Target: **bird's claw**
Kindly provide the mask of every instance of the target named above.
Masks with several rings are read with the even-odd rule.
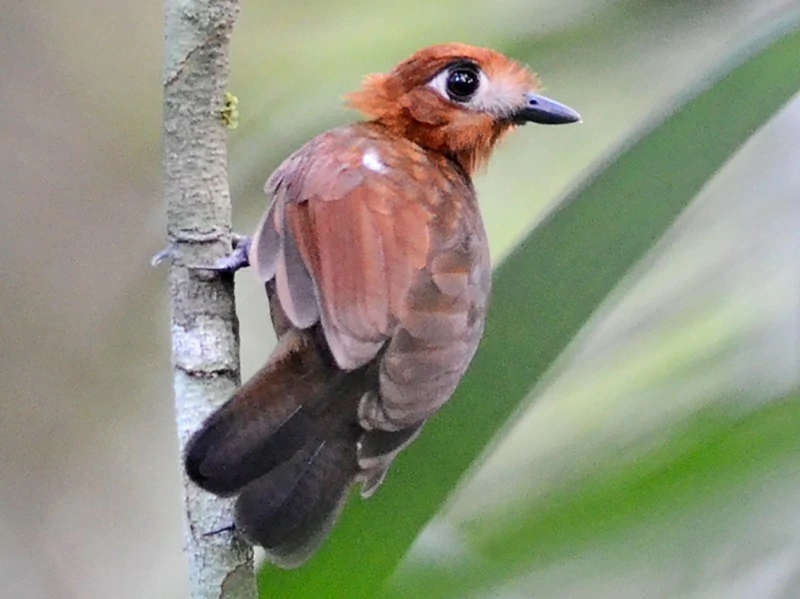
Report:
[[[161,250],[152,257],[150,262],[152,267],[156,267],[160,266],[163,262],[172,256],[173,252],[173,244],[171,244]]]
[[[234,522],[228,525],[218,529],[203,533],[202,537],[208,537],[215,536],[222,533],[229,532],[236,532],[236,526]]]
[[[249,253],[252,241],[250,237],[237,234],[233,234],[232,239],[233,250],[230,254],[216,261],[211,266],[201,267],[211,270],[233,273],[250,265],[249,258]]]

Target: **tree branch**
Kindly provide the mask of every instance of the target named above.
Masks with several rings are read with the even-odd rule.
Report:
[[[213,263],[231,251],[231,212],[227,174],[226,130],[222,119],[229,69],[228,52],[232,30],[239,8],[237,0],[165,0],[164,132],[165,154],[165,190],[172,264],[171,275],[173,380],[181,452],[190,436],[212,410],[228,398],[240,382],[238,322],[235,311],[232,277],[186,267]],[[233,522],[230,500],[221,500],[197,488],[184,477],[186,516],[186,550],[189,556],[191,597],[195,599],[253,599],[257,596],[251,547],[231,532],[208,534],[228,527]]]

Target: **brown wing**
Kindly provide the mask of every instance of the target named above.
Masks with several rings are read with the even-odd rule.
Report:
[[[375,199],[385,191],[367,175],[361,184],[353,188],[339,201],[314,200],[288,205],[286,209],[287,229],[294,237],[316,284],[322,325],[332,352],[339,366],[345,369],[355,369],[372,359],[392,333],[406,296],[419,271],[425,266],[430,245],[428,228],[432,217],[426,207],[391,199],[383,206],[375,206]]]
[[[362,401],[361,417],[364,427],[397,430],[425,419],[450,396],[475,351],[482,327],[489,281],[488,248],[470,183],[447,160],[436,161],[408,142],[386,138],[368,126],[358,125],[324,133],[287,160],[267,183],[275,198],[254,239],[251,262],[264,281],[274,279],[281,307],[295,327],[305,328],[319,321],[338,366],[349,371],[370,362],[386,345],[381,364],[380,391]]]

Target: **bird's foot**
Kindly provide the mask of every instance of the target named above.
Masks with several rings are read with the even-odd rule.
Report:
[[[226,273],[233,273],[250,265],[249,258],[249,252],[252,241],[250,237],[234,233],[232,236],[232,251],[229,255],[219,259],[211,264],[205,265],[189,265],[190,268],[196,270],[207,270]],[[156,267],[166,260],[172,257],[174,250],[173,244],[171,244],[153,256],[150,263]]]
[[[213,270],[232,273],[249,266],[249,253],[252,241],[250,237],[234,233],[232,236],[232,242],[233,250],[229,255],[216,261],[209,267],[202,267]]]

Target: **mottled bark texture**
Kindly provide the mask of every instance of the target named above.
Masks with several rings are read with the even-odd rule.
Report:
[[[231,248],[231,211],[227,175],[226,129],[221,116],[229,73],[228,53],[231,34],[239,8],[237,0],[165,0],[164,136],[165,152],[165,191],[168,214],[168,232],[173,261],[170,279],[172,306],[172,349],[178,432],[182,451],[192,432],[197,429],[206,416],[230,396],[240,381],[238,323],[235,311],[232,277],[187,267],[208,264],[228,254]],[[214,497],[185,480],[186,549],[189,558],[191,597],[195,599],[252,599],[257,596],[251,548],[231,532],[208,534],[232,524],[231,502]]]

